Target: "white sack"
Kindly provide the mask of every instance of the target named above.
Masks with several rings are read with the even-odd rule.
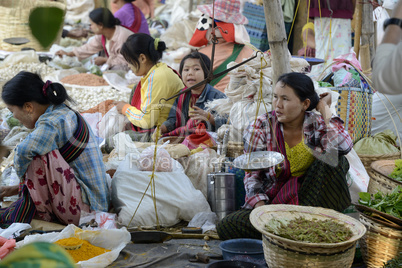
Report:
[[[195,189],[189,178],[185,175],[182,166],[175,160],[173,160],[173,172],[155,172],[156,203],[159,220],[159,224],[163,226],[171,226],[177,223],[181,220],[189,221],[198,213],[203,211],[210,212],[210,208],[206,199],[200,191]],[[128,154],[123,162],[120,164],[113,177],[112,184],[112,202],[118,215],[117,221],[120,225],[127,226],[132,218],[137,207],[144,193],[150,182],[151,171],[139,171],[137,166],[138,154]],[[146,226],[156,226],[156,217],[150,187],[144,197],[140,205],[134,218],[129,227]]]

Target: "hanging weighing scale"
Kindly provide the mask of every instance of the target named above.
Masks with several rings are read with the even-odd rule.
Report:
[[[273,151],[258,151],[244,154],[237,157],[233,162],[233,166],[240,169],[247,171],[245,172],[267,169],[271,167],[275,166],[281,163],[284,159],[283,154]]]

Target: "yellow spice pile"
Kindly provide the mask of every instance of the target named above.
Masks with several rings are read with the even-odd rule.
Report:
[[[100,255],[107,252],[110,252],[110,250],[92,245],[88,241],[79,239],[75,237],[69,237],[71,238],[62,239],[55,242],[57,244],[63,247],[64,248],[66,248],[67,252],[71,255],[75,262],[84,261]],[[80,248],[76,249],[67,249],[76,246],[80,246],[78,245],[82,244]]]

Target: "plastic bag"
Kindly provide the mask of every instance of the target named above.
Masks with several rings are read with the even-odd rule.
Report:
[[[368,184],[370,179],[368,174],[363,164],[353,148],[346,156],[350,166],[349,170],[347,174],[347,181],[352,201],[352,203],[358,203],[359,197],[359,192],[367,192]]]
[[[7,239],[16,238],[25,230],[27,230],[31,228],[31,225],[26,223],[12,223],[8,228],[4,229],[1,229],[0,227],[0,236],[1,236]]]
[[[85,225],[89,225],[82,228],[85,230],[91,230],[110,229],[117,229],[115,221],[116,215],[117,214],[98,211],[93,211],[90,213],[83,211],[82,210],[81,215],[79,222],[79,226]]]
[[[198,227],[202,228],[203,233],[204,233],[210,230],[216,230],[216,223],[218,222],[218,218],[215,212],[198,212],[188,224],[188,227]]]
[[[120,132],[124,131],[125,127],[129,122],[128,118],[124,115],[123,115],[118,112],[116,107],[114,107],[108,111],[102,119],[99,124],[99,136],[106,139],[107,138],[112,136]]]
[[[155,171],[160,172],[171,172],[173,166],[172,159],[167,151],[164,147],[169,142],[167,142],[161,146],[157,147],[157,151],[155,169]],[[154,157],[155,145],[152,145],[144,150],[140,155],[140,157],[138,163],[138,168],[142,171],[152,171],[153,169]]]
[[[207,148],[202,151],[191,155],[187,157],[180,158],[179,161],[182,165],[185,171],[185,173],[189,178],[196,189],[201,191],[206,198],[207,195],[207,181],[206,179],[208,174],[214,172],[213,167],[213,161],[216,161],[217,157],[217,154],[215,150]]]
[[[0,67],[0,68],[4,68],[20,63],[40,63],[39,58],[39,57],[34,50],[26,50],[28,51],[13,52],[15,53],[9,55],[1,62]]]
[[[10,186],[14,186],[19,185],[20,181],[20,180],[14,168],[14,166],[10,166],[6,168],[1,175],[1,185]],[[12,196],[8,196],[3,198],[3,201],[10,202],[14,202],[18,200],[19,196],[18,195],[14,195]]]
[[[52,243],[64,238],[75,237],[85,240],[92,244],[92,245],[111,250],[111,251],[85,261],[81,261],[77,263],[77,267],[105,267],[115,261],[119,255],[121,250],[131,241],[131,236],[126,228],[108,230],[104,229],[94,231],[86,230],[82,230],[75,226],[70,224],[59,233],[55,232],[53,233],[29,235],[24,238],[25,239],[17,243],[17,249],[27,244],[40,241],[48,242]]]
[[[126,92],[130,92],[133,90],[127,86],[129,86],[129,84],[126,79],[123,78],[119,75],[117,73],[109,72],[110,73],[105,73],[104,72],[103,77],[108,84],[121,91]]]

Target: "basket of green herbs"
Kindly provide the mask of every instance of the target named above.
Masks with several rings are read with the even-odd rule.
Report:
[[[357,220],[331,209],[327,209],[319,207],[314,207],[291,205],[265,205],[257,208],[253,210],[250,216],[250,220],[254,227],[262,233],[265,259],[269,267],[349,267],[352,265],[355,252],[356,241],[366,233],[366,228]]]
[[[359,204],[363,205],[369,209],[362,207],[357,206],[357,209],[371,216],[372,214],[376,213],[380,216],[392,221],[402,226],[402,187],[398,185],[393,190],[391,193],[387,193],[385,194],[378,190],[375,194],[371,194],[366,192],[359,192]]]
[[[363,193],[359,193],[359,202],[356,206],[360,213],[359,218],[362,224],[366,226],[367,230],[366,234],[359,240],[362,256],[364,261],[368,267],[382,267],[387,262],[398,256],[402,250],[402,186],[397,186],[392,192],[384,194],[378,190],[375,194]]]
[[[371,164],[371,168],[368,172],[370,179],[367,192],[373,194],[379,191],[383,193],[389,193],[398,186],[402,186],[402,162],[401,158],[396,160],[382,160],[376,161]]]

